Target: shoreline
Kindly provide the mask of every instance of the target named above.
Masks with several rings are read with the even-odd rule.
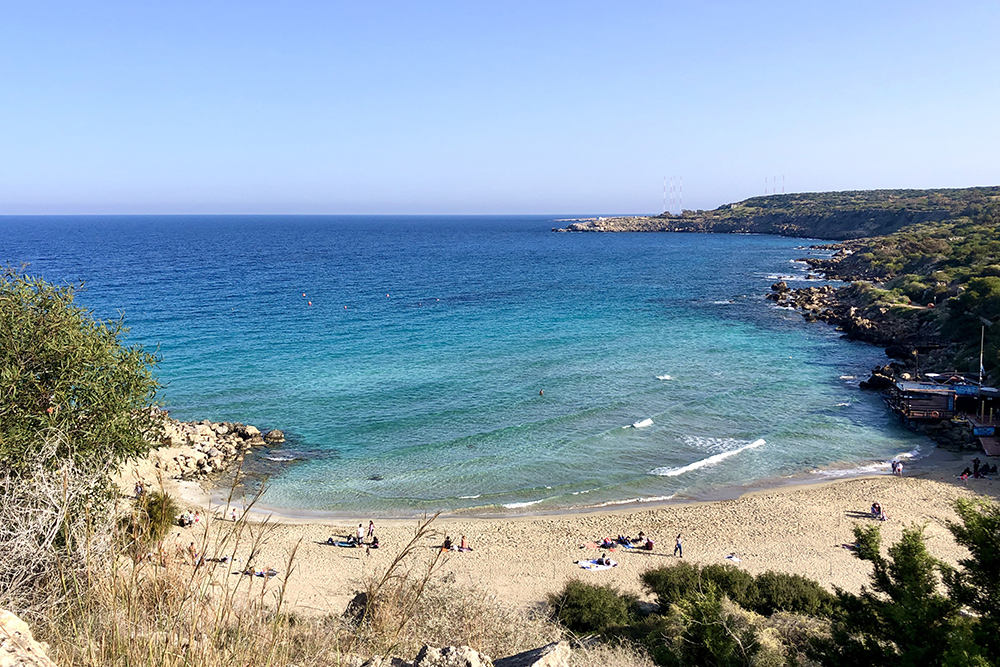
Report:
[[[438,521],[497,521],[527,519],[540,519],[663,510],[671,508],[734,501],[749,496],[814,488],[849,481],[889,477],[889,461],[869,461],[843,470],[844,474],[838,474],[836,469],[817,469],[779,478],[763,478],[745,486],[714,489],[696,496],[614,501],[599,504],[535,510],[482,511],[478,508],[451,510],[437,510]],[[289,524],[338,524],[360,516],[373,517],[384,523],[407,523],[435,514],[434,510],[419,511],[412,514],[375,515],[363,509],[352,511],[295,509],[267,505],[266,492],[248,513],[256,519]],[[176,495],[181,503],[203,511],[214,511],[221,516],[235,507],[242,512],[246,506],[243,498],[234,495],[229,503],[229,486],[215,486],[208,480],[195,481],[172,480],[168,492]],[[947,478],[949,473],[957,474],[975,454],[965,454],[937,447],[929,439],[930,453],[908,460],[905,467],[905,478]]]
[[[435,579],[440,583],[478,590],[513,608],[534,611],[571,579],[610,585],[647,599],[639,580],[645,570],[679,561],[672,553],[675,534],[684,536],[684,559],[701,564],[730,563],[724,556],[735,553],[741,560],[736,566],[754,574],[770,570],[799,574],[814,579],[828,589],[838,587],[855,592],[868,583],[870,567],[841,546],[854,541],[852,526],[872,521],[867,508],[877,499],[892,518],[878,525],[883,531],[883,549],[898,540],[904,527],[923,524],[930,553],[951,564],[967,555],[947,531],[946,522],[957,520],[952,505],[957,498],[1000,497],[1000,480],[971,480],[965,485],[955,477],[954,462],[941,461],[897,478],[888,474],[756,490],[732,499],[648,507],[627,506],[555,515],[516,515],[494,518],[447,515],[434,520],[435,535],[418,546],[413,566],[434,556],[446,534],[456,542],[465,535],[474,550],[467,553],[446,553]],[[375,519],[381,549],[340,548],[326,543],[327,538],[344,539],[370,518],[361,514],[349,519],[288,518],[250,514],[249,525],[266,537],[253,557],[255,566],[276,568],[281,574],[263,587],[285,586],[291,606],[306,613],[340,613],[371,576],[383,571],[413,534],[415,519]],[[595,574],[581,569],[575,561],[595,558],[603,552],[594,542],[621,534],[636,536],[641,529],[656,542],[652,551],[618,549],[611,555],[620,566]],[[166,542],[183,546],[194,540],[212,557],[212,539],[236,523],[209,515],[202,527],[173,529]],[[293,574],[285,579],[287,559],[294,552]],[[249,558],[249,551],[237,551],[237,559]]]

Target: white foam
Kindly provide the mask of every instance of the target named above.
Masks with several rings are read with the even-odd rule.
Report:
[[[653,421],[651,418],[647,418],[634,422],[631,426],[634,428],[645,428],[653,425]]]
[[[477,494],[475,495],[460,496],[457,498],[462,499],[476,499],[481,497],[481,494]]]
[[[754,441],[732,450],[722,452],[681,467],[663,467],[652,470],[649,474],[660,476],[672,477],[681,475],[701,468],[713,466],[726,459],[746,450],[758,447],[766,444],[765,439],[758,439]]]
[[[296,457],[292,456],[265,456],[264,458],[271,461],[280,462],[285,462],[292,461],[296,460]]]
[[[856,379],[857,376],[853,375],[843,375],[839,376],[839,379]]]
[[[836,407],[846,407],[851,405],[851,403],[849,402],[842,402],[836,404]]]
[[[849,468],[833,469],[820,469],[809,471],[813,474],[829,478],[836,478],[851,477],[891,472],[891,463],[888,461],[876,461],[868,464]],[[921,448],[917,447],[908,452],[903,452],[892,457],[897,460],[911,460],[919,457]]]
[[[595,507],[601,507],[619,505],[638,503],[644,503],[666,501],[673,499],[676,494],[672,494],[667,496],[663,496],[647,497],[605,502],[592,506]]]
[[[538,504],[544,502],[545,499],[541,499],[539,500],[524,502],[503,504],[502,506],[509,509],[517,509],[526,507]]]
[[[668,381],[673,379],[672,375],[667,374],[663,374],[665,375],[660,375],[656,376],[656,379],[664,381]]]

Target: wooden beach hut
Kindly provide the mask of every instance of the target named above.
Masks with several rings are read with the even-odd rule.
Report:
[[[893,385],[886,398],[889,407],[907,421],[938,420],[952,418],[956,413],[956,391],[950,386],[927,382],[904,381],[900,380]]]

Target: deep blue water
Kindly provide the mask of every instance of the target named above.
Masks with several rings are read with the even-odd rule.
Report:
[[[830,326],[809,323],[761,298],[777,275],[803,278],[803,240],[763,236],[676,234],[553,234],[549,217],[120,216],[120,217],[0,217],[0,258],[54,282],[85,282],[79,300],[103,319],[123,312],[133,341],[159,350],[163,401],[175,418],[244,421],[289,433],[289,443],[268,457],[295,460],[277,467],[264,503],[286,509],[394,514],[441,509],[548,509],[667,497],[688,498],[820,469],[830,474],[913,449],[923,441],[890,422],[878,398],[857,390],[858,377],[885,358],[877,348],[842,340]],[[645,418],[654,422],[645,428],[621,428]]]

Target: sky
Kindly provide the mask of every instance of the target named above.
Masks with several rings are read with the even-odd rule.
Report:
[[[887,188],[964,187],[1000,183],[1000,2],[768,2],[354,1],[171,0],[167,2],[23,2],[7,0],[0,15],[0,214],[276,213],[301,214],[646,214],[662,212],[664,178],[675,183],[674,208],[707,209],[777,189],[792,192]]]

